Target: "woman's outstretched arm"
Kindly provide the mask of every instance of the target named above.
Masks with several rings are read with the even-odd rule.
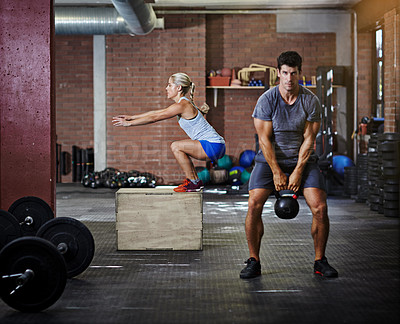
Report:
[[[135,115],[120,115],[113,117],[112,121],[114,126],[133,126],[144,125],[154,123],[163,120],[171,118],[181,114],[183,110],[183,105],[175,103],[168,107],[168,108],[146,112],[146,113]]]

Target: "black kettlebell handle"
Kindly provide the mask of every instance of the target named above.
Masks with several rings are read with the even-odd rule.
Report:
[[[291,190],[289,191],[291,192],[286,195],[292,195],[292,198],[297,199],[299,195],[298,192],[295,192]],[[273,190],[274,194],[276,198],[277,199],[283,198],[282,197],[279,191]]]

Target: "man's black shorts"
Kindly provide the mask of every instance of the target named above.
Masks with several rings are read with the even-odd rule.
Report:
[[[256,160],[254,169],[252,171],[251,176],[249,182],[249,190],[258,189],[258,188],[265,189],[274,189],[273,175],[268,163],[264,162],[257,162]],[[307,163],[305,168],[303,172],[302,179],[301,189],[311,187],[315,188],[319,188],[326,191],[324,175],[321,172],[317,162],[313,163]],[[288,177],[293,171],[296,165],[289,166],[283,165],[285,164],[280,164],[282,170]]]

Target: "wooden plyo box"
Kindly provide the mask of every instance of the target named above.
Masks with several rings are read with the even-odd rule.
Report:
[[[117,250],[202,250],[202,235],[203,223],[202,192],[190,192],[178,193],[173,191],[173,187],[158,187],[154,188],[127,188],[119,189],[116,193],[116,218]]]

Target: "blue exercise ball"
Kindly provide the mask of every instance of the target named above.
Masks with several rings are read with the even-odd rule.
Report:
[[[240,154],[239,163],[241,167],[247,168],[251,166],[255,157],[256,153],[255,151],[251,150],[245,150]]]
[[[225,155],[217,161],[218,168],[219,167],[225,169],[229,171],[232,167],[232,159],[227,155]]]
[[[346,167],[350,167],[355,166],[354,162],[348,157],[343,155],[337,155],[333,156],[333,170],[342,178],[344,178],[344,168]]]

